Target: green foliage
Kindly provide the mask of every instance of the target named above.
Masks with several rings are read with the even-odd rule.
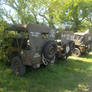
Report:
[[[1,24],[0,27],[0,60],[7,61],[8,59],[8,57],[6,55],[6,48],[10,47],[11,45],[11,40],[8,40],[8,37],[12,34],[10,34],[6,31],[4,30],[8,25],[5,21],[1,20],[0,23]]]
[[[10,7],[11,10],[9,11],[5,8],[6,9],[1,8],[2,12],[2,16],[6,16],[6,18],[10,20],[13,24],[20,23],[24,23],[22,24],[29,23],[41,23],[47,25],[51,27],[55,27],[56,24],[59,28],[60,30],[61,26],[58,26],[65,22],[66,20],[67,24],[72,25],[72,26],[71,30],[75,32],[84,28],[90,28],[92,23],[92,17],[91,19],[92,13],[91,14],[92,10],[92,7],[91,9],[92,5],[92,0],[4,0],[5,4],[9,7]],[[13,11],[12,15],[10,12],[12,12]],[[86,26],[86,22],[87,20],[87,24]]]

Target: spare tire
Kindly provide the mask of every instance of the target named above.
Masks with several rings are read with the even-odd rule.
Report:
[[[57,45],[55,41],[48,41],[44,46],[42,52],[42,53],[46,59],[52,60],[55,55],[57,51]]]

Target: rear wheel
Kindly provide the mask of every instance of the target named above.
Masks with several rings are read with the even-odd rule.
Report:
[[[45,55],[42,55],[42,59],[43,65],[47,66],[49,64],[48,60],[43,56]]]
[[[81,54],[81,52],[79,48],[75,48],[72,55],[75,56],[79,57]]]
[[[46,59],[42,54],[42,61],[45,66],[47,66],[49,64],[54,64],[56,60],[56,56],[52,57],[54,58],[50,60],[48,59]]]
[[[17,56],[13,58],[11,62],[12,70],[15,75],[19,76],[23,76],[25,74],[26,70],[26,68],[23,64],[19,56]]]

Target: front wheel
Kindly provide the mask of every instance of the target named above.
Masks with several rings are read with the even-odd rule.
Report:
[[[79,57],[81,54],[81,52],[79,48],[75,48],[72,54],[74,56]]]
[[[20,58],[20,57],[17,56],[13,58],[11,62],[11,65],[13,73],[18,76],[23,76],[25,74],[26,70],[26,68],[23,64]]]

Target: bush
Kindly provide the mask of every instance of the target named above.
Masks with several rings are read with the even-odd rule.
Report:
[[[7,26],[8,26],[6,22],[2,21],[0,21],[0,59],[1,63],[3,60],[4,62],[8,61],[8,58],[6,54],[6,49],[11,46],[11,44],[10,40],[6,39],[10,36],[8,32],[4,30]]]

